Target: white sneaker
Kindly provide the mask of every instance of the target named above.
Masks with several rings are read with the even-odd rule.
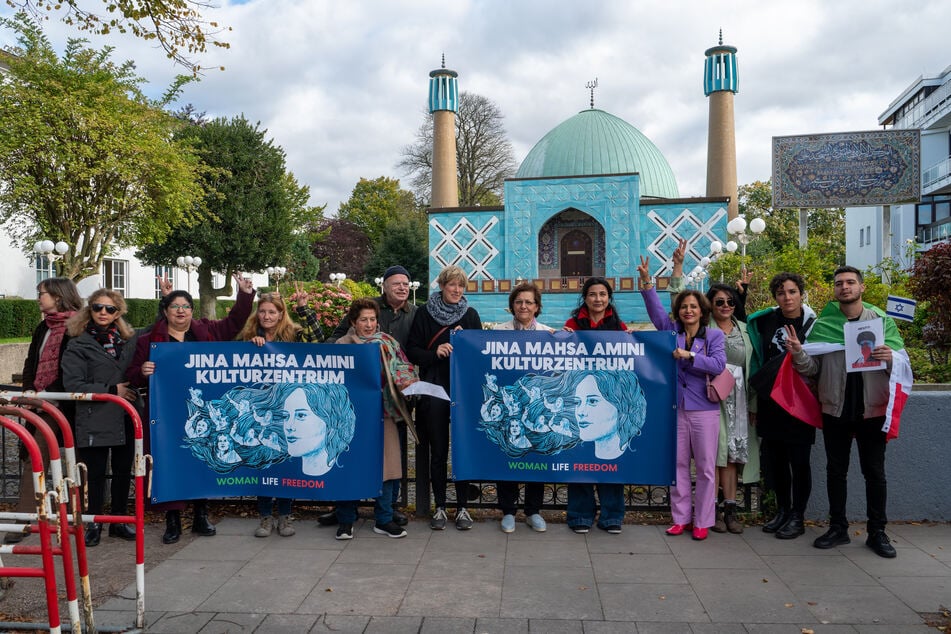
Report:
[[[271,516],[261,517],[260,525],[254,532],[255,537],[262,538],[268,537],[272,534],[273,528],[273,517]]]
[[[532,514],[526,518],[526,524],[533,530],[537,532],[544,532],[547,530],[547,526],[546,522],[543,517],[539,514]]]
[[[278,524],[277,528],[279,536],[286,537],[292,536],[297,532],[293,526],[293,518],[289,515],[281,515],[278,519]]]

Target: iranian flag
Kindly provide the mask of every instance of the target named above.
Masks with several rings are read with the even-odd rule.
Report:
[[[898,438],[901,413],[912,390],[913,378],[908,355],[896,325],[881,309],[865,302],[864,306],[879,315],[884,321],[885,344],[893,350],[889,384],[889,397],[884,424],[882,429],[886,434],[886,440]],[[822,311],[803,347],[808,354],[815,356],[845,349],[844,342],[844,326],[846,318],[839,308],[838,302],[829,302]]]

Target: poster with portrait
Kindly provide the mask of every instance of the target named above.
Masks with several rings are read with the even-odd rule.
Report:
[[[845,354],[847,362],[846,372],[864,372],[884,369],[887,367],[885,361],[873,358],[872,353],[875,347],[885,344],[883,319],[879,318],[860,322],[846,321],[844,325],[844,334]]]
[[[668,485],[673,482],[676,433],[674,335],[670,332],[617,332],[595,331],[563,332],[463,331],[452,333],[451,377],[452,399],[452,470],[457,479],[559,482],[594,482]]]
[[[153,343],[149,358],[157,365],[150,382],[150,422],[151,452],[154,461],[152,501],[260,495],[315,500],[345,500],[375,497],[382,488],[382,403],[380,351],[377,345],[273,343],[258,347],[249,342],[220,343]]]

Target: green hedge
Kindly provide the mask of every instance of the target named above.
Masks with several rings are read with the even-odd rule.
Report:
[[[30,337],[41,319],[41,315],[36,300],[16,299],[1,299],[0,304],[0,338],[6,339],[13,338]]]
[[[36,300],[16,299],[1,299],[0,304],[0,339],[30,337],[41,319],[41,315]],[[159,299],[127,299],[128,313],[125,318],[134,328],[143,328],[153,324],[158,313]],[[217,318],[224,318],[234,303],[234,300],[226,300],[218,299],[216,308]],[[194,315],[200,315],[200,309],[196,301]]]

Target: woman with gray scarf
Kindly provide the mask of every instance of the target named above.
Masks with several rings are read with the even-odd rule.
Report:
[[[451,265],[442,270],[437,279],[440,290],[431,295],[423,309],[417,310],[409,335],[406,352],[411,362],[418,366],[421,379],[441,386],[450,394],[450,356],[452,351],[450,332],[461,329],[482,329],[482,323],[477,311],[469,306],[464,295],[468,280],[466,273],[459,266]],[[448,472],[450,405],[448,401],[430,397],[423,397],[417,409],[416,424],[419,443],[428,445],[430,452],[430,473],[435,509],[430,525],[433,530],[444,530],[447,522],[445,509]],[[457,530],[469,530],[472,526],[472,519],[465,507],[468,483],[455,481],[457,507],[455,522]]]

